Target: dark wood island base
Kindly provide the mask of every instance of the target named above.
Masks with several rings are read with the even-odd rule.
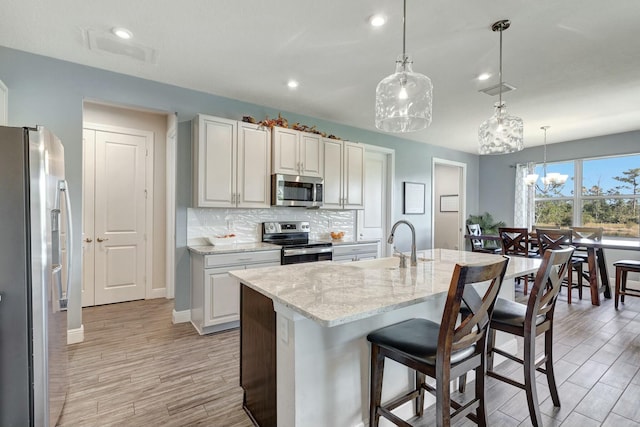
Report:
[[[244,391],[243,402],[243,407],[255,425],[262,427],[273,427],[277,426],[276,357],[276,316],[271,299],[241,283],[240,342],[240,384]]]

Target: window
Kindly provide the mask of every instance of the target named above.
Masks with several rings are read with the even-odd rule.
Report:
[[[572,225],[594,227],[603,227],[605,236],[635,238],[640,237],[640,155],[621,156],[580,160],[547,164],[547,172],[557,172],[569,176],[565,184],[542,186],[540,178],[536,184],[534,204],[536,226],[555,226],[566,227]],[[540,177],[544,176],[542,165],[538,163],[535,170]]]
[[[536,226],[544,227],[568,227],[573,224],[574,188],[574,162],[564,162],[560,163],[551,163],[547,164],[546,173],[554,172],[569,176],[564,184],[553,184],[545,186],[539,181],[535,188],[535,222]],[[536,165],[535,173],[542,177],[546,175],[542,165]]]
[[[582,184],[581,193],[582,205],[580,223],[585,226],[596,226],[604,228],[604,234],[608,236],[631,237],[640,237],[639,225],[640,221],[640,155],[627,156],[582,160]]]

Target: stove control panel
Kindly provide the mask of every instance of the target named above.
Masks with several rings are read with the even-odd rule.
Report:
[[[279,222],[263,222],[263,234],[286,233],[310,233],[310,226],[308,221],[283,221]]]

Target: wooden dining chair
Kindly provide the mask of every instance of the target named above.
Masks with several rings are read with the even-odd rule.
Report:
[[[551,250],[566,248],[571,246],[573,233],[571,229],[555,229],[537,228],[536,233],[539,249],[541,256],[547,249],[553,249]],[[584,279],[583,268],[584,259],[578,257],[572,256],[570,264],[570,268],[567,274],[566,281],[568,296],[567,295],[568,304],[572,304],[572,289],[577,286],[579,299],[582,300],[583,277]],[[573,271],[576,271],[577,282],[575,287],[573,281]]]
[[[543,373],[547,381],[554,406],[560,407],[560,401],[554,374],[552,344],[555,305],[563,279],[570,265],[573,248],[546,250],[536,276],[526,305],[498,297],[493,311],[487,345],[487,375],[509,384],[525,390],[531,422],[534,427],[543,426],[540,413],[536,385],[536,371]],[[524,338],[524,354],[523,359],[494,347],[496,331],[505,332]],[[498,354],[524,365],[524,383],[502,375],[494,370],[494,354]],[[536,337],[544,333],[544,353],[536,360]],[[466,374],[459,377],[459,391],[464,393],[466,384]]]
[[[601,241],[603,236],[603,227],[576,227],[578,226],[569,228],[572,230],[572,235],[573,239],[577,239],[584,238],[597,241]],[[583,259],[583,269],[582,273],[583,277],[589,280],[589,276],[592,272],[588,268],[588,252],[584,249],[575,249],[573,256]],[[584,266],[587,265],[587,269],[585,271]],[[598,274],[594,271],[593,274]]]
[[[470,238],[472,252],[491,253],[493,254],[498,253],[502,250],[496,247],[487,247],[481,239],[475,239],[471,237]],[[466,224],[467,233],[469,236],[477,236],[482,235],[482,230],[479,224]]]
[[[399,426],[411,426],[391,411],[404,403],[415,399],[415,414],[421,417],[423,413],[425,390],[436,395],[436,426],[448,427],[457,420],[467,417],[480,426],[487,426],[485,398],[486,342],[488,328],[494,305],[507,267],[508,259],[504,258],[496,262],[479,265],[456,265],[451,280],[442,318],[440,323],[420,318],[411,319],[373,331],[367,336],[371,349],[370,426],[378,426],[380,415]],[[384,366],[386,357],[415,370],[416,376],[415,389],[383,405],[381,400]],[[474,369],[476,377],[475,394],[473,399],[463,405],[452,400],[450,394],[450,380]],[[471,284],[489,282],[488,288],[481,297]],[[462,302],[471,309],[460,323],[458,319]],[[425,375],[436,379],[435,388],[425,382]]]
[[[502,255],[508,256],[537,257],[539,256],[538,252],[531,250],[530,238],[527,228],[502,227],[498,229],[501,240]],[[528,291],[529,274],[516,278],[518,280],[523,280],[523,291],[524,295],[527,295]]]

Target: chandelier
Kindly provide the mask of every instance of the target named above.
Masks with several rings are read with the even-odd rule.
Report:
[[[396,61],[396,72],[380,81],[376,89],[376,108],[375,124],[378,129],[388,132],[410,132],[423,129],[431,125],[432,113],[432,97],[433,87],[428,77],[412,70],[412,60],[406,52],[406,0],[404,0],[403,19],[403,40],[402,53]]]
[[[502,100],[502,90],[503,86],[502,71],[502,53],[503,49],[502,32],[510,27],[510,20],[502,20],[494,23],[491,28],[494,32],[500,31],[499,81],[499,101],[495,105],[494,115],[481,124],[479,130],[479,154],[502,154],[520,151],[523,149],[523,120],[516,116],[509,115],[505,104]]]
[[[568,175],[555,172],[551,172],[547,173],[546,156],[547,158],[547,130],[551,126],[542,126],[540,129],[544,130],[543,174],[544,174],[541,180],[544,187],[539,189],[540,191],[545,192],[564,184],[568,180]],[[537,182],[539,175],[534,173],[533,174],[529,174],[523,179],[528,186],[533,186]]]

